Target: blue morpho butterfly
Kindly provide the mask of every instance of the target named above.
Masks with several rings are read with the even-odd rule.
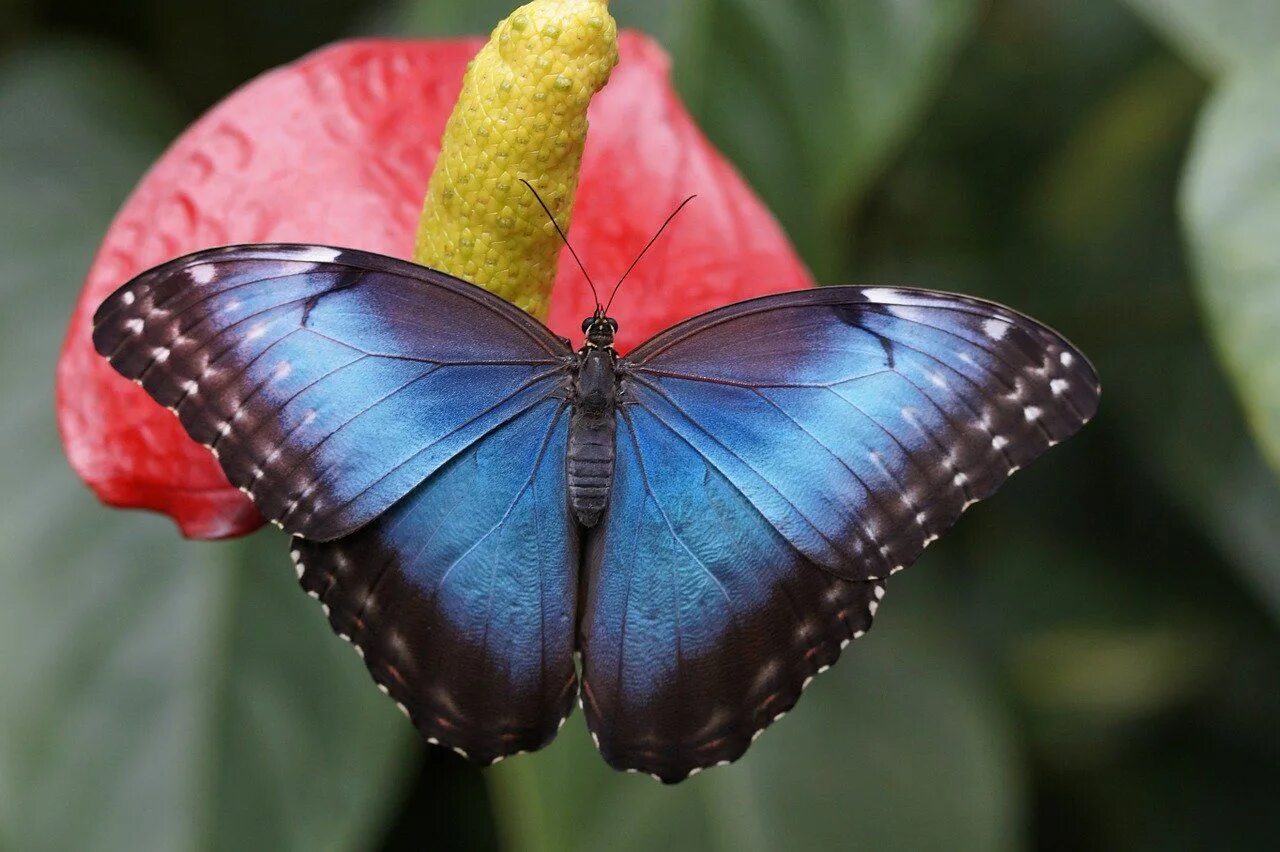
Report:
[[[891,575],[908,565],[971,504],[993,493],[1012,473],[1076,431],[1096,412],[1100,390],[1095,372],[1079,351],[1045,325],[997,304],[958,295],[898,288],[827,287],[752,299],[705,313],[660,333],[623,358],[611,348],[617,324],[598,303],[579,349],[497,295],[438,271],[363,251],[304,245],[248,245],[196,252],[139,275],[108,298],[95,314],[94,346],[176,415],[192,437],[212,449],[229,479],[293,537],[292,553],[303,589],[320,600],[334,630],[355,645],[380,688],[400,705],[424,737],[483,764],[548,744],[580,695],[589,728],[608,764],[673,782],[740,756],[871,623]]]

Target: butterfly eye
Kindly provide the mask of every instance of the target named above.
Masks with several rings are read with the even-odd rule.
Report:
[[[594,317],[589,317],[583,320],[581,328],[583,333],[587,333],[590,327],[594,321]]]
[[[607,321],[613,331],[616,332],[618,329],[618,324],[615,320],[611,318],[607,318]]]

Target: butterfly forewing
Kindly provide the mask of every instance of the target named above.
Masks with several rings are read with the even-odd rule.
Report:
[[[377,517],[457,453],[549,395],[561,394],[567,380],[567,347],[536,321],[486,291],[429,269],[363,252],[306,246],[249,246],[212,250],[182,258],[137,277],[102,304],[95,319],[94,345],[125,376],[139,382],[156,400],[174,410],[191,436],[215,451],[230,482],[246,491],[264,514],[290,532],[315,540],[337,539]]]

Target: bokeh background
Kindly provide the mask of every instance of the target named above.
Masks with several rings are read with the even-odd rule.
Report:
[[[166,519],[102,509],[65,466],[52,421],[53,364],[78,286],[111,215],[148,165],[189,121],[241,82],[327,42],[356,34],[436,35],[485,32],[512,9],[513,0],[116,0],[0,0],[0,849],[666,849],[1265,849],[1280,843],[1280,494],[1274,465],[1280,446],[1280,5],[1272,0],[612,0],[617,19],[655,34],[674,55],[677,86],[705,130],[766,198],[822,281],[912,284],[967,292],[1008,302],[1062,329],[1094,358],[1105,387],[1101,418],[977,509],[896,583],[876,626],[741,763],[672,788],[606,770],[575,719],[550,750],[482,775],[448,754],[423,748],[295,585],[278,533],[220,545],[183,542]]]

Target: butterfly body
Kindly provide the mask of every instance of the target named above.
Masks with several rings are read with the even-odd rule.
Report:
[[[573,412],[570,424],[567,458],[568,496],[576,517],[584,527],[595,527],[607,503],[612,484],[615,458],[616,408],[619,389],[618,359],[612,345],[612,335],[617,325],[598,330],[590,318],[583,325],[590,325],[588,341],[575,355]]]
[[[134,278],[106,300],[95,315],[94,346],[115,368],[176,414],[190,436],[213,449],[227,477],[289,534],[300,583],[425,738],[484,764],[549,743],[579,697],[589,728],[607,762],[670,782],[735,758],[870,626],[893,574],[911,563],[973,503],[991,495],[1011,474],[1078,430],[1098,408],[1098,379],[1082,354],[1048,327],[1005,307],[965,296],[897,288],[827,287],[745,301],[684,321],[621,357],[611,347],[617,324],[600,312],[584,322],[585,344],[577,351],[528,315],[484,290],[439,272],[366,252],[317,246],[267,245],[212,249],[172,261]]]

